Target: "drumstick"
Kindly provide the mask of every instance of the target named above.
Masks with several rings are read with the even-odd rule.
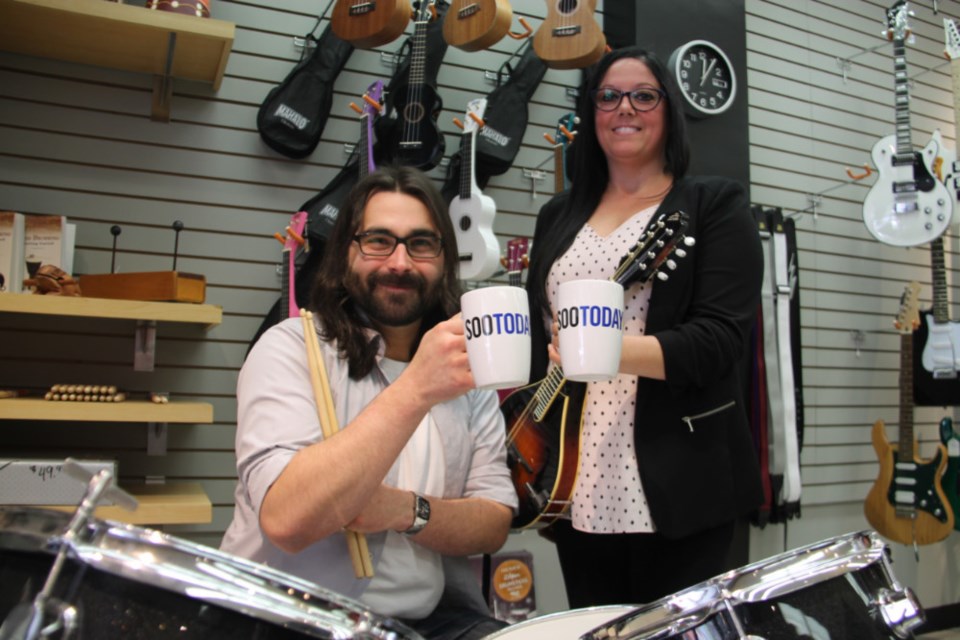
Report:
[[[312,312],[301,309],[301,315],[307,352],[310,377],[317,405],[317,411],[324,439],[332,437],[339,429],[326,370],[323,362],[315,329]],[[371,578],[374,574],[365,534],[344,529],[347,544],[356,576]]]

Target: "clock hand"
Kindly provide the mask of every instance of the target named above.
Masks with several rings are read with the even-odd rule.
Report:
[[[701,87],[703,85],[718,60],[715,58],[709,61],[709,63],[704,70],[701,76],[700,83]]]

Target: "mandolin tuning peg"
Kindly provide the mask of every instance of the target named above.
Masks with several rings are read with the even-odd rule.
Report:
[[[656,274],[656,276],[659,280],[663,281],[667,281],[669,278],[669,274],[666,273],[661,271]]]
[[[686,250],[682,248],[676,248],[674,252],[675,255],[681,258],[685,258],[687,254]]]
[[[683,244],[688,247],[693,247],[696,243],[695,238],[691,237],[685,237],[683,240]]]
[[[672,259],[668,259],[665,263],[666,267],[671,270],[675,270],[677,266],[676,262]]]

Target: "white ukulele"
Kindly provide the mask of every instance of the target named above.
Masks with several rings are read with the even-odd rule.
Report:
[[[498,270],[500,255],[499,244],[492,228],[496,207],[494,200],[482,193],[477,184],[474,171],[475,143],[476,132],[482,127],[487,101],[484,97],[469,101],[463,128],[460,147],[460,180],[458,196],[450,203],[450,214],[456,233],[460,259],[460,279],[465,280],[482,280],[490,277]]]

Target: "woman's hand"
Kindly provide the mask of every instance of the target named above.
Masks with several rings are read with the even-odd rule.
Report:
[[[561,365],[561,362],[559,348],[559,339],[558,335],[559,327],[555,313],[551,325],[551,341],[548,345],[548,356],[551,361],[557,365]]]

